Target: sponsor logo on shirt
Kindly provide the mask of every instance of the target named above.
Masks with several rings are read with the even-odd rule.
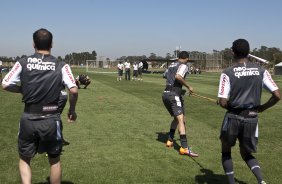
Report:
[[[65,65],[64,67],[67,74],[72,83],[75,84],[75,81],[70,71],[69,72],[69,68],[68,65]]]
[[[258,68],[251,68],[241,67],[237,67],[233,69],[234,73],[234,75],[238,78],[248,76],[254,76],[259,75],[259,73]]]
[[[223,75],[222,82],[221,81],[220,95],[223,95],[224,94],[224,90],[227,80],[227,76],[225,75]]]
[[[7,82],[11,79],[15,72],[19,69],[20,65],[21,64],[17,63],[13,70],[9,73],[9,75],[5,80],[5,82]]]
[[[37,58],[28,58],[27,63],[28,61],[27,68],[27,69],[31,71],[32,70],[45,70],[43,71],[51,70],[55,71],[55,63],[53,62],[45,62],[41,60],[43,59]]]
[[[277,87],[276,83],[273,81],[269,72],[266,72],[266,75],[269,80],[273,85],[275,87]]]

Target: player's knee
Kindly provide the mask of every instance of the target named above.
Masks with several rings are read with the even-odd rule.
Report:
[[[222,152],[222,161],[224,161],[230,159],[231,159],[231,152]]]
[[[52,165],[58,163],[60,160],[60,154],[48,154],[49,161],[50,165]]]
[[[248,153],[250,154],[242,155],[241,155],[244,161],[246,162],[252,159],[256,159],[255,158],[252,154]]]

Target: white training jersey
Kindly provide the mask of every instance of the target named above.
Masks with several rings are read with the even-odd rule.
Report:
[[[124,66],[122,63],[119,63],[117,66],[118,69],[123,70]]]
[[[138,70],[138,64],[133,64],[133,70]]]
[[[125,67],[126,69],[130,69],[130,63],[129,62],[125,62]]]

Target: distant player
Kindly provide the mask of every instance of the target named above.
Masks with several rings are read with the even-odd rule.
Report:
[[[137,80],[138,74],[138,65],[135,61],[133,64],[133,79],[134,81]]]
[[[75,81],[78,88],[78,89],[82,88],[79,86],[84,85],[84,88],[82,89],[86,89],[87,87],[91,82],[91,81],[88,75],[84,74],[80,74],[82,75],[77,76],[76,81]]]
[[[130,74],[131,76],[130,71],[130,66],[131,68],[130,64],[131,66],[130,62],[126,61],[124,65],[125,67],[125,80],[130,80]]]
[[[121,81],[123,73],[124,67],[123,62],[122,64],[121,60],[117,66],[118,73],[117,80],[117,81]]]
[[[142,82],[142,75],[143,67],[143,63],[141,60],[138,64],[138,80],[141,80]]]
[[[248,41],[244,39],[238,39],[233,42],[232,49],[236,63],[222,72],[220,79],[218,94],[220,106],[227,110],[225,114],[221,129],[220,139],[221,139],[222,164],[226,175],[228,179],[229,184],[235,184],[232,158],[231,155],[231,148],[236,145],[236,140],[239,140],[240,153],[242,158],[255,176],[259,184],[266,184],[263,179],[258,160],[251,154],[257,150],[258,136],[258,113],[262,112],[276,104],[280,99],[280,93],[278,88],[274,81],[273,81],[269,72],[257,64],[249,61],[248,56],[250,49]],[[272,95],[267,102],[262,105],[261,104],[262,87],[264,86]]]
[[[0,61],[0,83],[2,83],[2,61]]]

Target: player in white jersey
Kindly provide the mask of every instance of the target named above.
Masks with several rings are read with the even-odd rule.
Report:
[[[126,61],[124,65],[125,67],[125,80],[130,80],[130,69],[131,65],[130,67],[130,62]]]
[[[121,81],[123,73],[124,67],[123,63],[120,61],[117,66],[118,73],[117,80],[117,81]]]
[[[135,61],[133,64],[133,81],[137,80],[138,74],[138,65]]]
[[[142,80],[141,81],[143,80],[142,77],[143,66],[143,62],[141,60],[138,64],[138,80]]]

